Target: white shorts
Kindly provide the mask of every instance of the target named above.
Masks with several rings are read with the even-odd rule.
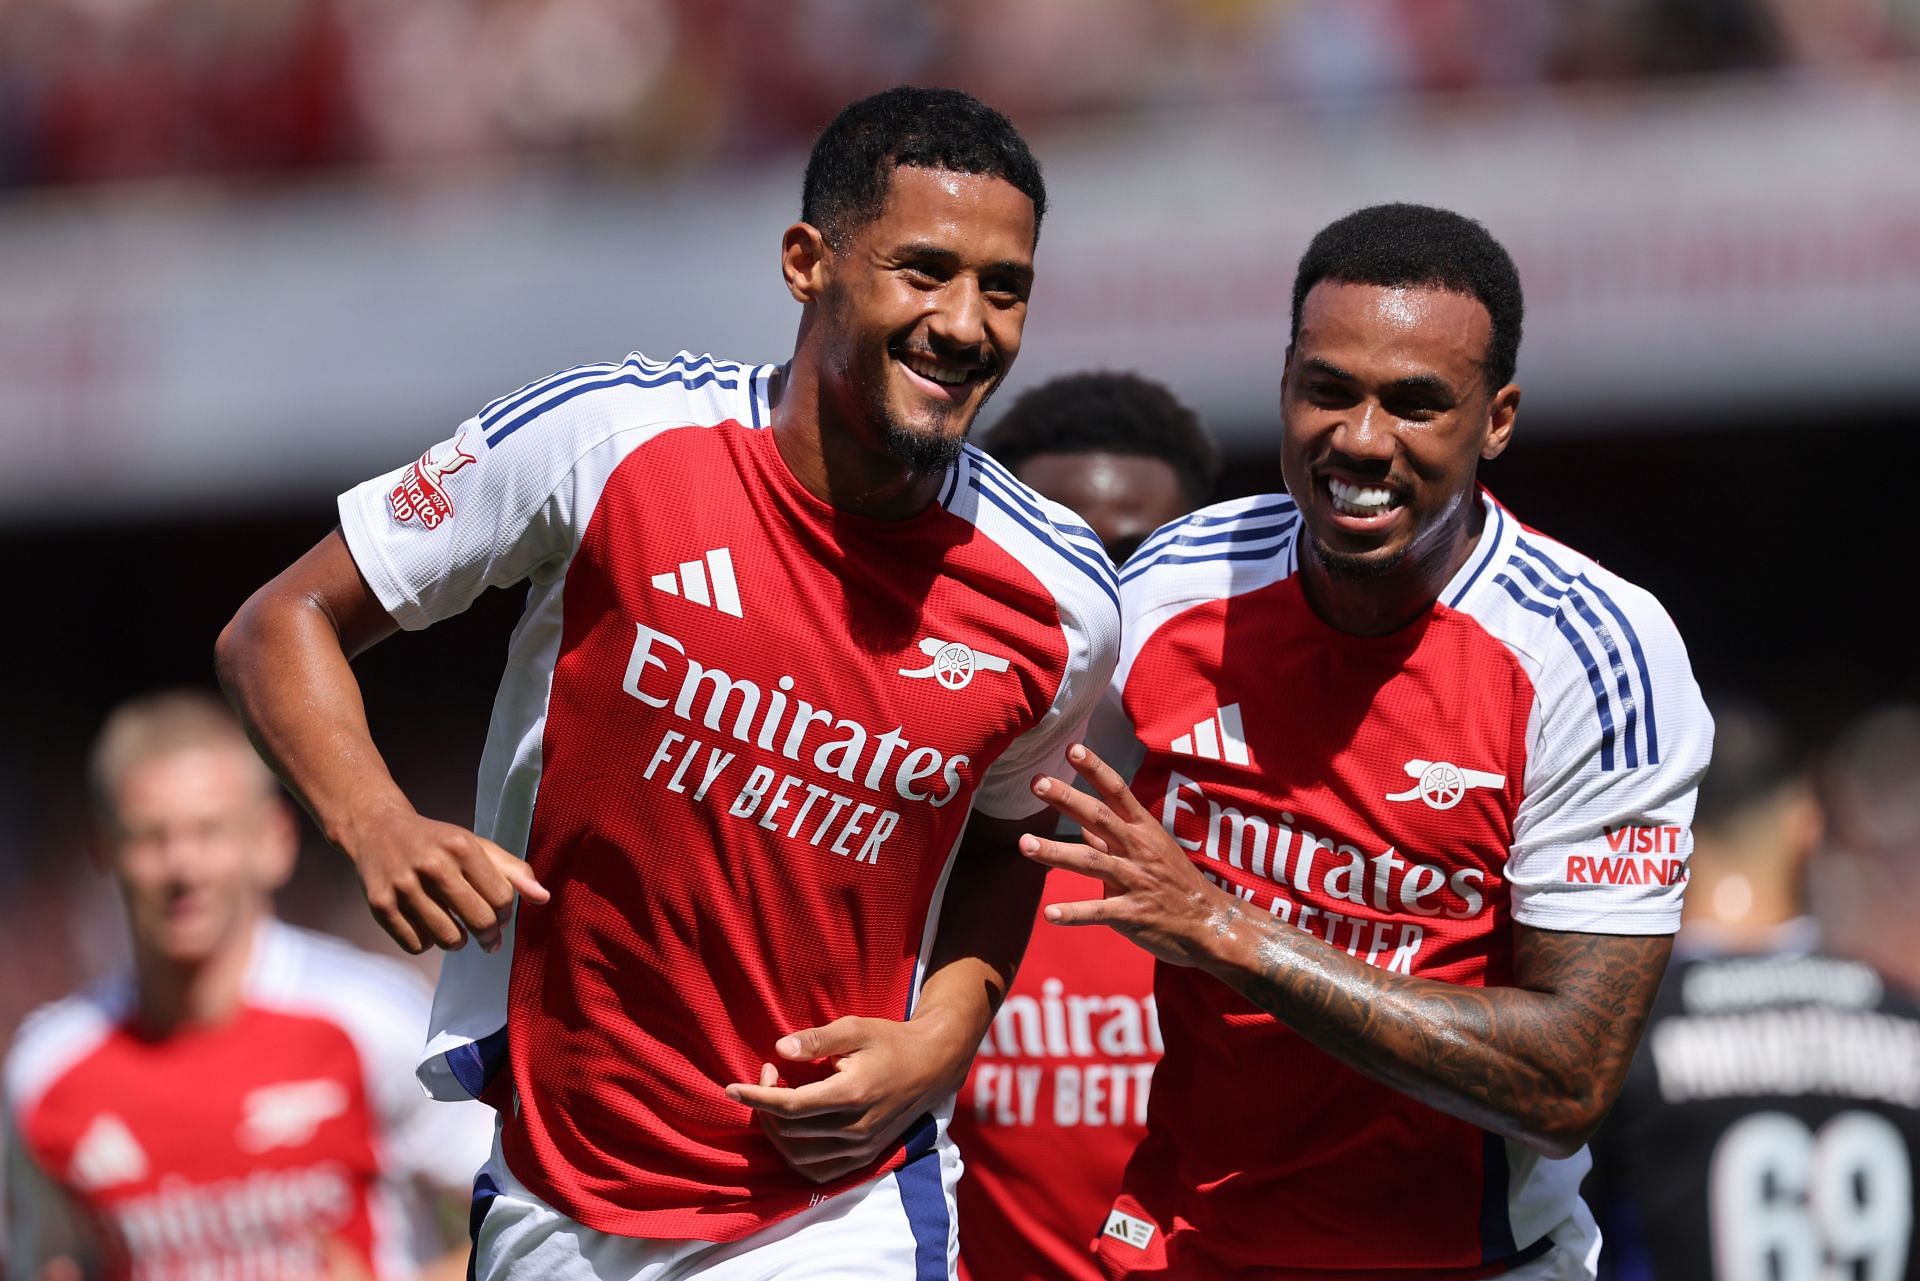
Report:
[[[1601,1247],[1601,1236],[1590,1210],[1582,1200],[1577,1200],[1574,1214],[1550,1233],[1554,1245],[1546,1254],[1502,1275],[1499,1281],[1592,1281],[1597,1275],[1597,1263]]]
[[[962,1170],[959,1155],[946,1133],[945,1119],[925,1118],[909,1133],[907,1165],[740,1239],[724,1242],[632,1238],[599,1232],[571,1220],[526,1189],[505,1167],[497,1132],[492,1154],[476,1182],[472,1227],[474,1246],[470,1276],[477,1281],[676,1281],[694,1276],[719,1281],[952,1281],[958,1254],[954,1192]]]

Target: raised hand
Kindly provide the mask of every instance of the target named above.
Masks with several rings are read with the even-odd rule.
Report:
[[[1156,818],[1143,807],[1122,778],[1086,746],[1075,745],[1067,757],[1095,794],[1090,796],[1057,779],[1039,775],[1032,784],[1036,796],[1080,825],[1086,843],[1065,842],[1028,834],[1020,840],[1021,851],[1037,863],[1084,872],[1101,880],[1107,888],[1103,899],[1048,905],[1044,916],[1049,923],[1072,926],[1102,924],[1114,928],[1162,961],[1185,966],[1199,965],[1206,938],[1229,931],[1242,910],[1232,895],[1207,881]]]

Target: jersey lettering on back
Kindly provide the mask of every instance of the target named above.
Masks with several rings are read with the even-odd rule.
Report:
[[[1620,1100],[1594,1141],[1596,1202],[1608,1240],[1603,1275],[1671,1281],[1699,1277],[1804,1281],[1833,1276],[1920,1281],[1920,1252],[1913,1243],[1920,1150],[1920,1006],[1864,964],[1810,949],[1811,922],[1800,922],[1779,952],[1739,954],[1682,950],[1664,980]]]
[[[1151,1077],[1162,1048],[1152,992],[1152,957],[1111,929],[1075,929],[1037,919],[1022,964],[958,1098],[951,1129],[966,1164],[958,1195],[961,1267],[970,1278],[1099,1278],[1088,1242],[1106,1217],[1127,1159],[1144,1134]],[[1099,898],[1103,887],[1091,878],[1056,868],[1048,878],[1043,904]]]

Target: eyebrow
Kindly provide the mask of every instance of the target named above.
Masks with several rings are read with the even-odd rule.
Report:
[[[1445,379],[1433,374],[1419,374],[1397,379],[1386,385],[1383,391],[1420,394],[1451,400],[1458,399],[1458,394]],[[1308,357],[1304,363],[1309,370],[1345,382],[1356,383],[1361,381],[1357,376],[1319,357]]]
[[[950,248],[927,241],[913,241],[896,246],[892,252],[895,259],[931,258],[950,263],[958,262],[961,256]],[[984,265],[980,274],[1007,273],[1029,281],[1034,277],[1034,269],[1030,263],[1011,260],[1005,260]]]

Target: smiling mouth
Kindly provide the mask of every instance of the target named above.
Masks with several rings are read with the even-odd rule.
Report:
[[[1330,475],[1325,481],[1334,511],[1340,515],[1358,519],[1372,519],[1386,516],[1404,505],[1404,498],[1393,489],[1385,486],[1356,484]]]
[[[911,352],[899,352],[895,357],[909,372],[944,392],[957,392],[984,378],[989,370],[978,364],[964,367],[947,364],[925,355]]]

